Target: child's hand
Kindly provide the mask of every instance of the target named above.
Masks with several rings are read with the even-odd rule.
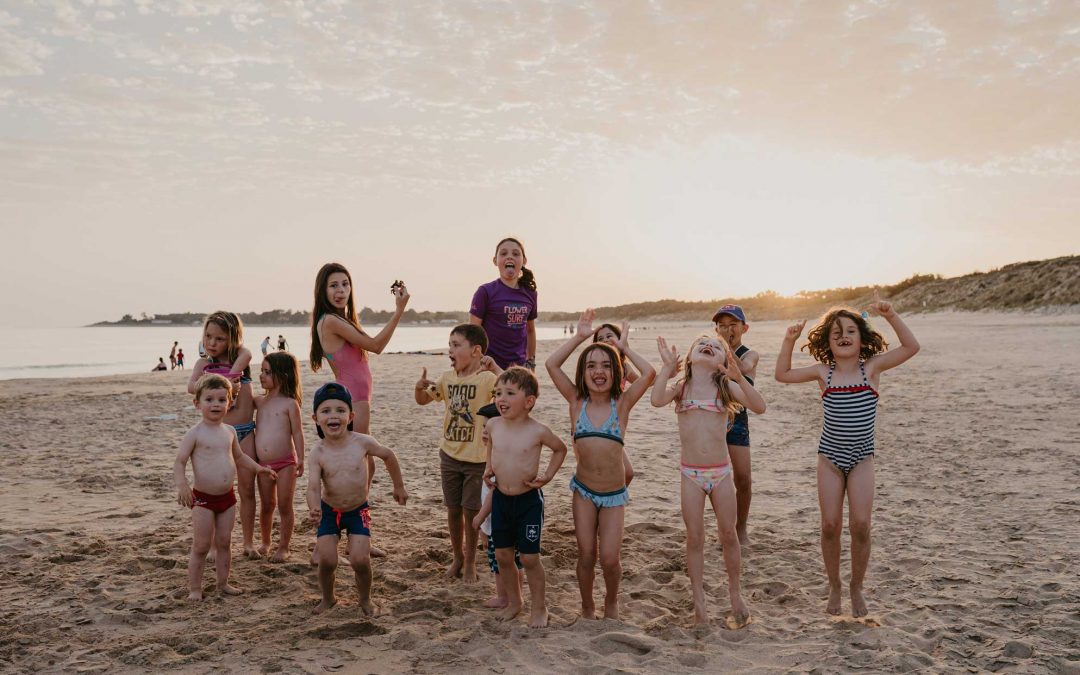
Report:
[[[297,478],[302,477],[304,472],[304,463],[302,462],[298,462],[297,466],[297,470],[296,474]]]
[[[479,530],[482,524],[484,519],[481,518],[479,514],[472,519],[472,528],[475,530]]]
[[[191,488],[188,486],[178,489],[178,503],[186,507],[191,508],[193,505],[193,496]]]
[[[272,480],[277,480],[277,472],[269,468],[261,465],[257,473],[262,474],[268,474]]]
[[[410,295],[403,281],[393,290],[393,294],[395,297],[395,303],[397,311],[403,311],[405,308],[410,298]]]
[[[672,370],[673,372],[678,370],[679,356],[677,348],[673,345],[669,347],[665,339],[660,335],[657,339],[658,350],[663,363],[664,367]]]
[[[785,339],[794,341],[800,336],[806,323],[806,320],[801,320],[786,329]]]
[[[422,370],[422,373],[415,385],[416,390],[427,390],[430,394],[430,389],[435,386],[435,382],[431,381],[427,378],[427,370],[425,366]]]
[[[317,524],[321,519],[321,509],[317,508],[309,508],[309,519]]]
[[[875,288],[873,299],[869,307],[884,318],[888,319],[892,317],[896,314],[890,302],[880,300],[879,293]]]
[[[595,318],[596,314],[595,310],[591,308],[587,308],[581,315],[578,324],[577,334],[581,336],[589,335],[593,332],[592,323]]]
[[[404,506],[406,503],[408,498],[408,494],[404,484],[398,486],[394,486],[392,494],[396,502],[400,505]]]
[[[524,481],[525,485],[532,488],[541,488],[549,482],[550,482],[550,479],[546,479],[542,474],[538,474],[536,478],[532,480]]]
[[[489,487],[493,489],[496,487],[495,482],[495,475],[491,467],[489,465],[485,470],[482,479]],[[485,435],[487,432],[486,427],[485,429]],[[490,444],[490,439],[488,441]]]
[[[630,328],[630,323],[624,320],[621,324],[621,335],[617,341],[617,346],[621,353],[625,353],[628,348]]]
[[[479,363],[481,371],[488,371],[495,372],[496,364],[494,360],[491,356],[486,355],[481,358]]]
[[[726,377],[730,380],[738,382],[742,379],[743,375],[738,363],[737,358],[728,345],[725,340],[720,340],[722,346],[725,353],[725,363],[721,369]]]

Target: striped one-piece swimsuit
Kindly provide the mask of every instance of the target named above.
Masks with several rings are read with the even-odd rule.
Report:
[[[875,423],[878,400],[878,394],[871,386],[866,376],[864,364],[860,362],[860,370],[863,380],[862,384],[846,386],[831,386],[831,379],[836,366],[830,367],[822,398],[824,417],[822,432],[818,451],[847,476],[858,463],[874,454]]]

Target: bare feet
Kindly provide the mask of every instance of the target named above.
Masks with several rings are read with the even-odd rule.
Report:
[[[745,526],[741,529],[737,528],[737,534],[741,547],[747,546],[751,543]]]
[[[588,602],[582,601],[582,618],[591,620],[596,618],[595,609],[595,605],[591,600]]]
[[[868,614],[868,609],[861,588],[850,587],[850,592],[853,616],[857,618],[865,616]]]
[[[531,612],[529,624],[530,628],[543,628],[548,626],[548,612],[545,604],[538,607],[534,607]]]
[[[478,577],[474,566],[472,567],[467,566],[462,569],[463,579],[464,583],[474,583],[478,581]]]
[[[379,558],[386,557],[387,554],[386,551],[373,545],[369,548],[369,555],[374,558]]]
[[[315,614],[320,614],[325,612],[334,607],[337,603],[337,599],[335,598],[329,602],[324,600],[319,602],[317,606],[313,609]]]
[[[508,599],[500,597],[496,595],[490,598],[482,604],[487,608],[491,608],[500,609],[508,606]]]
[[[455,578],[460,577],[463,566],[463,560],[455,558],[444,575],[448,578]]]
[[[497,614],[498,618],[507,621],[512,620],[522,612],[522,606],[520,603],[515,605],[508,601],[506,606]]]
[[[368,601],[360,603],[360,608],[363,615],[369,617],[376,617],[379,613],[379,606],[368,600]]]
[[[231,596],[235,596],[242,595],[244,591],[227,583],[224,585],[219,587],[218,590],[221,594]]]
[[[255,559],[260,559],[262,556],[259,551],[255,549],[253,545],[245,545],[243,554],[245,558],[254,560]]]
[[[604,616],[605,618],[610,619],[619,620],[619,612],[618,599],[616,598],[611,601],[605,599]]]
[[[738,630],[743,628],[753,622],[748,612],[744,613],[734,612],[726,616],[725,619],[725,625],[728,630]]]
[[[263,544],[258,547],[257,551],[260,557],[266,557],[269,552],[269,544]]]
[[[695,604],[694,611],[694,625],[697,626],[708,625],[709,620],[707,612],[704,604]]]
[[[203,594],[201,590],[197,591],[191,591],[188,596],[188,601],[203,601]]]
[[[289,551],[286,549],[282,549],[278,548],[275,552],[271,558],[270,557],[271,562],[279,563],[287,561],[289,557]]]
[[[842,599],[840,587],[830,587],[829,596],[827,606],[827,613],[834,616],[838,616],[841,612],[841,603]]]

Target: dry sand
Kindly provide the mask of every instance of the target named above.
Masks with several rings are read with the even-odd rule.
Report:
[[[569,491],[572,457],[547,489],[547,524],[543,544],[552,627],[534,632],[520,621],[502,623],[480,605],[493,588],[485,569],[475,586],[443,579],[450,558],[435,450],[442,409],[412,402],[412,385],[423,365],[435,373],[446,367],[445,356],[387,355],[373,359],[376,388],[373,433],[398,453],[412,498],[405,508],[394,504],[382,469],[372,495],[375,539],[390,555],[375,562],[374,594],[385,613],[372,621],[360,617],[348,568],[338,568],[339,606],[316,618],[317,577],[306,561],[313,542],[313,526],[301,518],[290,564],[234,559],[233,580],[248,594],[190,605],[184,599],[191,514],[176,503],[171,469],[179,439],[199,419],[184,391],[185,374],[171,373],[84,379],[0,381],[0,512],[4,513],[0,535],[0,664],[5,670],[351,672],[583,672],[997,670],[1080,673],[1080,590],[1076,554],[1080,547],[1080,432],[1078,428],[1080,317],[989,314],[938,314],[909,320],[924,349],[912,362],[884,376],[878,430],[877,483],[866,621],[825,615],[826,583],[820,558],[814,465],[821,410],[814,385],[778,385],[770,376],[784,323],[754,323],[745,341],[763,354],[759,383],[770,410],[752,421],[755,492],[750,526],[753,544],[744,551],[743,589],[756,623],[734,633],[718,623],[726,607],[726,582],[714,529],[705,561],[714,626],[693,630],[679,509],[675,415],[642,402],[632,416],[626,443],[636,468],[623,552],[622,622],[580,620]],[[662,333],[684,349],[700,327],[687,325],[649,326],[633,335],[636,347],[657,362],[652,338]],[[536,416],[567,437],[567,409],[544,375]],[[305,403],[328,374],[304,375]],[[304,478],[296,496],[302,514]],[[176,420],[146,419],[174,413]],[[542,344],[541,360],[554,346]]]

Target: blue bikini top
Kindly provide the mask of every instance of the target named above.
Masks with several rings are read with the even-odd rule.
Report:
[[[573,437],[575,441],[582,438],[597,437],[615,441],[621,445],[624,443],[619,425],[617,406],[614,399],[610,400],[611,411],[609,416],[599,429],[594,426],[587,414],[588,398],[586,398],[582,405],[580,413],[576,423]]]

